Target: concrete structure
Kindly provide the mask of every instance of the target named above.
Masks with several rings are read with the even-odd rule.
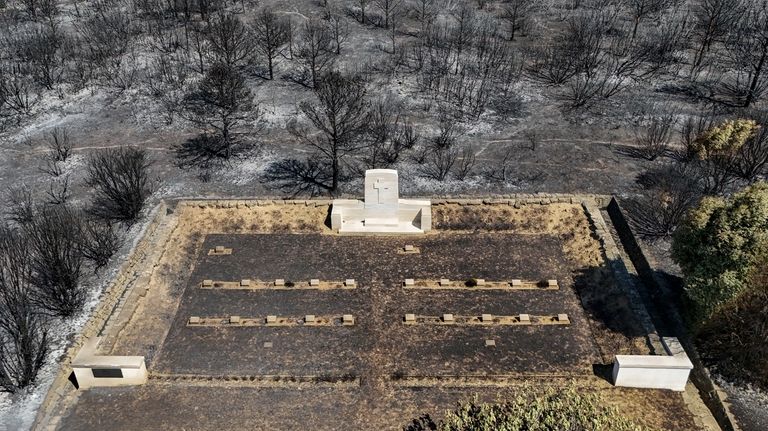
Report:
[[[613,371],[613,378],[615,386],[642,388],[665,389],[677,391],[684,391],[693,365],[676,339],[664,339],[664,346],[669,354],[668,356],[641,355],[616,355]]]
[[[332,229],[342,234],[422,234],[431,230],[431,202],[427,200],[413,200],[399,199],[399,191],[398,174],[396,170],[386,169],[372,169],[366,171],[365,180],[364,201],[345,199],[335,199],[332,204],[331,219]]]
[[[140,385],[147,382],[148,374],[143,356],[101,356],[96,354],[96,349],[101,337],[94,337],[86,342],[72,362],[72,366],[79,388],[84,389],[94,387]]]

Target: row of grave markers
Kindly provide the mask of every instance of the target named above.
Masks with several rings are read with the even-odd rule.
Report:
[[[302,282],[298,284],[281,279],[276,279],[272,282],[263,282],[258,280],[244,279],[237,281],[215,281],[211,279],[206,279],[201,282],[201,287],[210,289],[217,288],[263,288],[274,287],[279,288],[283,287],[304,288],[319,288],[322,283],[347,288],[357,287],[356,279],[346,279],[342,282],[332,281],[323,282],[319,279],[311,279],[307,282]],[[534,281],[527,281],[516,279],[509,281],[487,281],[483,279],[472,279],[472,286],[456,282],[446,278],[440,278],[436,285],[442,288],[473,287],[525,289],[559,289],[559,282],[554,279],[546,280],[546,284],[540,284]],[[433,282],[426,280],[422,280],[417,283],[416,279],[408,278],[403,281],[402,285],[407,288],[416,288],[423,287],[432,288],[428,285]]]
[[[567,314],[547,315],[543,316],[526,314],[510,315],[501,315],[483,314],[479,316],[462,316],[446,313],[439,316],[419,316],[409,313],[404,315],[403,324],[457,324],[480,325],[524,325],[571,324]],[[302,318],[280,317],[276,315],[269,315],[264,318],[246,318],[236,315],[225,317],[207,317],[193,316],[188,319],[188,326],[316,326],[332,326],[338,321],[344,326],[351,326],[355,324],[355,317],[350,314],[344,314],[340,316],[317,316],[309,313]]]

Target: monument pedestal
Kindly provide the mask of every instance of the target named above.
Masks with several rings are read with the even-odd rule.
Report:
[[[385,169],[366,170],[365,183],[365,200],[337,199],[333,201],[331,216],[332,229],[342,234],[364,235],[369,234],[422,234],[431,230],[431,202],[427,200],[415,200],[399,199],[398,180],[397,170]]]

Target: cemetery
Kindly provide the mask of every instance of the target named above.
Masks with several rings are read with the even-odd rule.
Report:
[[[490,401],[527,384],[571,385],[607,395],[611,402],[651,427],[681,430],[698,429],[700,420],[689,406],[704,406],[686,391],[688,359],[659,349],[607,259],[615,245],[597,207],[606,203],[602,196],[523,196],[495,200],[438,199],[409,222],[423,231],[417,236],[395,212],[387,213],[396,223],[359,212],[360,220],[349,222],[361,229],[400,226],[406,235],[385,230],[384,235],[340,233],[330,221],[335,203],[321,200],[176,201],[162,205],[129,262],[138,276],[126,278],[103,298],[104,309],[82,333],[83,344],[98,334],[98,343],[71,349],[74,356],[87,346],[91,362],[101,364],[98,358],[140,358],[146,378],[114,387],[115,381],[78,361],[62,366],[62,381],[55,382],[38,419],[53,429],[98,430],[108,421],[111,429],[149,429],[164,423],[188,429],[282,429],[312,425],[314,429],[400,429],[425,411],[440,412],[475,394]],[[75,390],[67,371],[77,366],[89,377]],[[657,377],[649,388],[640,390],[649,375]]]

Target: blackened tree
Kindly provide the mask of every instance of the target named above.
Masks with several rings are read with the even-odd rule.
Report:
[[[403,110],[403,105],[386,98],[373,103],[371,111],[368,133],[369,145],[363,159],[365,166],[371,169],[380,168],[389,168],[397,162],[405,151],[412,149],[419,142],[419,136],[411,124],[404,119],[402,114]]]
[[[690,209],[697,205],[702,196],[702,192],[695,173],[691,172],[693,168],[684,164],[670,164],[647,171],[638,178],[638,182],[643,188],[642,195],[625,200],[625,205],[629,217],[634,229],[638,234],[647,239],[657,239],[671,236],[686,214]]]
[[[296,161],[274,165],[268,174],[267,179],[283,179],[279,182],[284,190],[296,190],[296,185],[290,182],[310,181],[312,186],[331,194],[336,193],[344,176],[345,164],[350,156],[358,154],[367,144],[364,139],[370,115],[365,82],[361,78],[354,76],[345,76],[336,70],[325,75],[314,91],[318,102],[304,102],[298,107],[312,126],[311,128],[293,124],[289,128],[290,132],[315,153],[309,161],[301,163]],[[281,176],[280,171],[290,171]]]
[[[255,47],[253,36],[248,28],[235,16],[223,13],[216,13],[209,21],[206,31],[207,38],[214,62],[223,64],[231,68],[237,67],[241,65],[254,53]]]
[[[78,247],[80,240],[80,220],[72,210],[63,205],[39,207],[31,222],[22,225],[22,230],[28,239],[30,248],[31,282],[35,290],[34,301],[41,309],[53,315],[64,317],[71,316],[82,308],[87,293],[79,284],[82,271],[83,257]]]
[[[317,87],[319,80],[324,73],[332,67],[334,61],[333,44],[333,36],[327,25],[320,20],[312,18],[306,21],[302,28],[301,34],[297,42],[294,52],[294,59],[300,64],[301,68],[300,75],[296,81],[302,84],[313,88]]]
[[[757,130],[739,149],[731,166],[733,173],[740,178],[748,183],[752,183],[756,181],[763,175],[768,174],[768,114],[764,111],[758,111],[750,115],[756,122],[760,126]]]
[[[5,226],[0,226],[0,390],[6,392],[16,392],[28,386],[34,382],[49,350],[48,330],[45,320],[36,310],[31,297],[32,289],[30,282],[33,274],[32,261],[32,248],[22,234]]]
[[[84,218],[81,223],[81,233],[79,245],[83,257],[89,261],[97,271],[106,265],[122,244],[123,239],[115,224],[96,218]]]
[[[198,88],[185,99],[185,111],[189,114],[188,118],[198,125],[203,131],[201,135],[174,147],[180,167],[205,167],[217,162],[226,161],[239,154],[247,148],[247,142],[236,133],[236,128],[243,124],[248,118],[258,118],[259,112],[253,109],[252,96],[243,76],[234,69],[223,64],[218,63],[211,66]]]
[[[149,158],[146,150],[132,147],[122,147],[115,149],[100,150],[88,159],[86,184],[92,188],[94,193],[89,212],[93,215],[104,220],[122,222],[130,224],[136,221],[141,213],[146,201],[153,191],[153,182],[150,178],[150,168],[152,163]]]
[[[274,12],[268,9],[263,9],[257,13],[252,25],[253,31],[255,36],[256,48],[261,55],[267,60],[268,68],[268,79],[273,79],[274,61],[280,53],[282,48],[289,40],[289,27],[286,21],[277,16]]]
[[[768,87],[768,25],[768,2],[750,2],[750,7],[745,8],[744,12],[731,28],[725,42],[725,57],[732,70],[730,77],[722,85],[724,94],[727,98],[725,102],[736,106],[749,107],[759,100]]]

